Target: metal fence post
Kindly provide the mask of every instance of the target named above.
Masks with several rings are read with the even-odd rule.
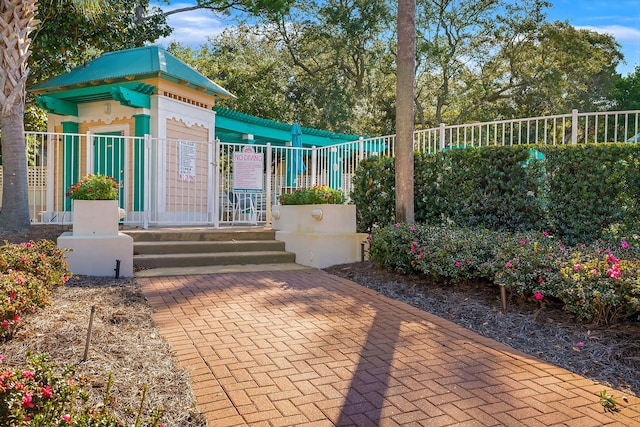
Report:
[[[313,186],[317,185],[317,150],[316,146],[312,146],[311,167],[311,186]]]
[[[216,138],[213,144],[212,171],[212,180],[211,180],[213,188],[213,224],[214,228],[219,228],[220,212],[220,155],[221,157],[220,148],[220,140]]]
[[[143,196],[144,198],[142,210],[143,212],[143,229],[148,229],[150,220],[151,210],[150,202],[151,198],[151,192],[154,186],[152,186],[151,173],[151,140],[151,134],[144,134],[144,161],[144,192]]]
[[[445,146],[445,125],[444,123],[440,123],[439,128],[439,135],[440,149],[443,150],[444,150]]]
[[[271,223],[271,216],[272,194],[271,166],[273,156],[271,143],[267,141],[266,148],[266,224],[268,227]]]
[[[572,113],[572,129],[571,142],[574,146],[575,145],[577,144],[578,132],[578,110],[573,108]]]

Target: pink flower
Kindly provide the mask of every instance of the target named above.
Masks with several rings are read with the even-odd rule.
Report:
[[[3,360],[4,356],[1,354],[0,355],[0,364]]]
[[[526,243],[526,241],[525,240],[521,240],[520,243],[520,245],[525,245]]]
[[[396,223],[395,226],[397,228],[399,228],[401,226],[400,223]]]
[[[20,261],[24,263],[27,263],[29,260],[28,259],[24,257],[20,257],[19,260]]]
[[[416,247],[411,247],[410,251],[413,253],[417,252],[416,251]]]
[[[590,272],[592,275],[597,276],[599,273],[598,269],[592,269]]]
[[[27,391],[23,397],[22,400],[22,404],[23,408],[27,409],[28,408],[33,408],[34,406],[33,402],[32,401],[32,397],[31,393]]]
[[[24,372],[23,370],[22,377],[25,379],[33,378],[34,376],[34,372],[29,370],[25,370]]]
[[[53,392],[50,386],[48,385],[46,386],[41,388],[41,391],[44,397],[47,398],[52,398],[53,396]]]
[[[582,341],[576,343],[577,348],[578,347],[582,347],[584,346],[584,342],[580,342]]]
[[[619,278],[621,274],[620,270],[619,269],[619,265],[617,264],[612,268],[607,270],[607,274],[612,278]]]
[[[7,328],[8,328],[10,324],[9,321],[5,319],[1,324],[2,327]]]
[[[619,261],[615,256],[611,255],[609,255],[607,261],[608,259],[608,262],[613,264],[617,264]]]
[[[546,231],[544,231],[541,233],[545,236],[548,236],[550,234]]]
[[[543,299],[544,298],[543,294],[538,291],[534,294],[535,299],[539,301]]]
[[[628,242],[624,241],[621,241],[621,246],[626,249],[626,248],[630,247],[629,246]]]
[[[416,227],[415,226],[411,226],[410,229],[410,231],[415,231],[416,229]]]
[[[24,283],[25,279],[22,277],[17,277],[16,280],[17,283]]]
[[[582,269],[582,266],[579,264],[575,264],[573,267],[575,271]]]
[[[510,262],[506,262],[505,267],[512,267],[512,263]]]
[[[21,319],[19,315],[14,315],[12,319],[15,323],[16,321],[16,323],[21,321]]]
[[[71,423],[71,416],[69,414],[65,414],[60,418],[65,421],[69,423],[70,421]]]
[[[458,261],[454,263],[456,264],[455,265],[456,267],[460,267],[461,265],[462,264]]]

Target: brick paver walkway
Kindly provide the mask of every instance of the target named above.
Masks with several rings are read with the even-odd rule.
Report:
[[[154,319],[161,333],[171,345],[181,366],[189,370],[200,411],[206,415],[210,426],[348,426],[394,426],[398,425],[451,426],[596,426],[611,425],[640,426],[640,399],[631,397],[625,403],[621,392],[608,390],[617,397],[619,412],[604,412],[598,394],[606,387],[482,337],[445,320],[384,297],[349,281],[318,270],[238,273],[147,278],[139,278],[144,293],[155,310]]]

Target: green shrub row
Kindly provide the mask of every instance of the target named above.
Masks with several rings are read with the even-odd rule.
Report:
[[[638,240],[598,240],[589,245],[578,245],[568,246],[546,232],[522,231],[513,232],[443,226],[393,224],[375,230],[371,236],[370,249],[370,259],[381,266],[404,273],[419,273],[438,281],[454,284],[469,280],[502,285],[515,294],[525,296],[534,295],[538,298],[556,298],[564,302],[564,307],[580,321],[606,324],[637,316],[640,311],[640,246]]]
[[[472,148],[458,149],[429,154],[416,153],[414,167],[415,222],[435,225],[452,224],[462,227],[483,227],[495,230],[548,230],[572,243],[594,240],[616,232],[640,230],[640,144],[595,144],[571,146],[525,146]],[[369,232],[375,227],[395,223],[395,166],[393,158],[371,158],[361,163],[354,176],[351,197],[357,207],[358,231]]]
[[[49,299],[53,289],[63,285],[71,275],[67,269],[64,250],[59,249],[54,242],[45,240],[18,244],[6,244],[0,247],[0,340],[11,338],[21,323],[24,315],[49,304]]]

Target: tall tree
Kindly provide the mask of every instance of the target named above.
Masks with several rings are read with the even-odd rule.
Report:
[[[633,73],[630,74],[617,80],[612,90],[612,98],[615,104],[615,108],[619,110],[640,110],[640,67],[636,67]]]
[[[30,35],[37,23],[35,19],[37,4],[35,0],[0,0],[0,125],[2,129],[3,176],[2,210],[0,212],[0,228],[12,230],[25,229],[30,227],[28,199],[28,177],[24,127],[24,117],[26,82],[28,75],[28,60],[30,53]]]
[[[397,30],[398,38],[397,60],[396,123],[395,183],[396,191],[396,220],[408,223],[414,223],[415,218],[414,209],[414,150],[413,141],[414,119],[414,111],[413,107],[414,99],[415,51],[416,30],[415,21],[415,0],[398,0]]]

